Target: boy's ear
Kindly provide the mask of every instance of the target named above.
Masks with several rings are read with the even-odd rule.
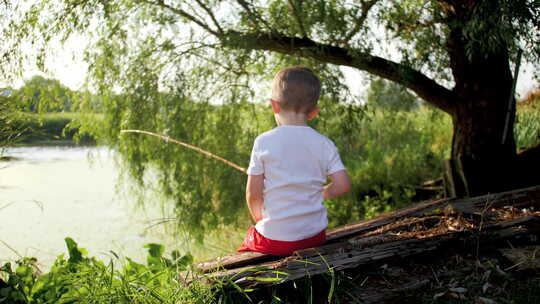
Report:
[[[309,113],[308,112],[307,118],[308,120],[312,120],[314,118],[319,114],[320,110],[320,108],[316,107]]]
[[[276,114],[280,113],[281,111],[281,107],[279,103],[279,102],[272,99],[270,99],[271,104],[273,113]]]

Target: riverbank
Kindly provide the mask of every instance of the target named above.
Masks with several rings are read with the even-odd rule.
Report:
[[[15,142],[16,145],[29,145],[33,146],[40,145],[52,146],[89,145],[95,145],[96,139],[88,135],[79,136],[79,128],[72,123],[80,118],[81,114],[76,112],[52,112],[50,113],[18,113],[12,122],[15,130],[20,130]],[[99,114],[94,114],[97,120],[101,118]]]

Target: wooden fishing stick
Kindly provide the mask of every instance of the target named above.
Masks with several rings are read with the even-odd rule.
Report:
[[[129,130],[121,130],[120,132],[121,134],[126,133],[135,133],[144,134],[152,136],[157,137],[167,142],[171,142],[196,151],[201,153],[210,158],[218,160],[246,174],[247,174],[247,170],[244,168],[232,162],[212,153],[187,143],[162,135],[147,131],[141,130],[127,129]]]

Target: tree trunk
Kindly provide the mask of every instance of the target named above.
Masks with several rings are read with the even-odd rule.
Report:
[[[454,196],[462,197],[467,196],[473,196],[509,190],[515,188],[512,170],[516,155],[515,144],[513,133],[513,120],[515,114],[511,113],[508,127],[509,131],[506,137],[506,142],[502,144],[506,116],[507,112],[503,103],[486,103],[480,106],[479,102],[471,104],[460,104],[453,118],[454,132],[453,137],[451,163],[453,172]]]
[[[458,95],[452,115],[454,129],[451,159],[447,167],[449,173],[446,180],[451,179],[449,184],[453,184],[450,194],[458,197],[479,195],[508,190],[519,186],[512,182],[512,169],[516,156],[516,146],[513,134],[513,126],[515,118],[515,105],[509,108],[509,100],[512,93],[512,83],[513,79],[510,70],[507,46],[501,45],[495,50],[483,52],[476,48],[472,51],[465,48],[474,42],[468,41],[463,37],[461,27],[451,31],[449,37],[447,45],[449,51],[452,70],[456,84],[453,91]],[[507,125],[507,134],[503,134]]]

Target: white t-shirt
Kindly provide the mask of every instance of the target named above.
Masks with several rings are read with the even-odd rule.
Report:
[[[345,168],[340,158],[336,147],[332,141],[308,126],[295,126],[287,125],[275,128],[258,136],[254,143],[249,166],[247,171],[249,175],[259,175],[264,174],[264,200],[263,219],[258,222],[255,227],[259,233],[272,240],[289,241],[296,241],[311,237],[319,233],[327,227],[328,222],[326,209],[323,205],[323,196],[322,191],[328,176]]]

